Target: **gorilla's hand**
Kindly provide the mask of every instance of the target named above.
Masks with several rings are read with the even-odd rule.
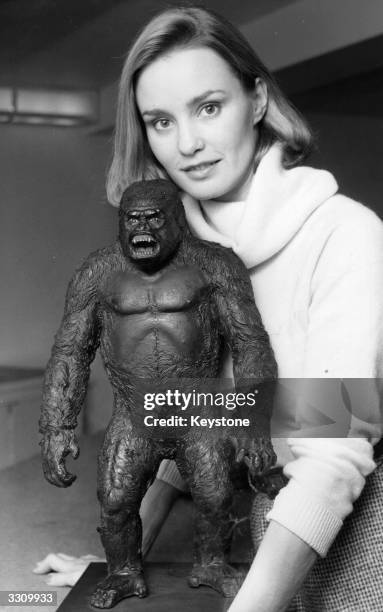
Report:
[[[79,446],[73,430],[64,430],[57,432],[47,430],[44,434],[40,442],[42,457],[42,461],[43,471],[46,479],[52,484],[59,487],[68,487],[74,482],[76,476],[67,472],[65,465],[65,457],[71,454],[75,460],[79,455]]]
[[[231,438],[235,449],[236,459],[237,462],[243,462],[248,466],[250,477],[258,476],[273,466],[276,461],[276,456],[269,438],[254,438],[244,435],[240,435]]]

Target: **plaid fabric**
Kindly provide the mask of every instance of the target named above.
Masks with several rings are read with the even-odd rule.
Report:
[[[378,461],[378,467],[368,478],[361,496],[354,505],[353,513],[347,517],[341,530],[333,544],[326,558],[318,560],[308,576],[301,591],[289,607],[288,612],[381,612],[383,608],[383,456]],[[264,494],[258,494],[255,499],[250,520],[254,545],[256,550],[264,534],[267,526],[265,517],[273,502]]]

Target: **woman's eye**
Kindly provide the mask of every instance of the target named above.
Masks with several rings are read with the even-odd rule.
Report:
[[[154,128],[158,131],[165,130],[169,128],[170,126],[170,120],[166,119],[158,119],[153,122],[153,124]]]
[[[208,116],[212,116],[217,114],[219,110],[219,105],[216,103],[211,103],[207,104],[203,107],[201,112]]]

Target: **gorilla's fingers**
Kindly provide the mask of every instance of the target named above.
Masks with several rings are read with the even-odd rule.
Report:
[[[251,458],[251,468],[250,468],[253,472],[259,474],[260,472],[261,474],[264,469],[263,455],[260,453],[254,453]]]
[[[265,452],[266,456],[265,468],[268,469],[272,468],[275,464],[277,460],[277,457],[273,449],[271,448]]]
[[[80,449],[77,440],[73,439],[72,439],[69,446],[71,455],[72,455],[73,459],[77,459],[80,453]]]
[[[70,473],[66,469],[65,464],[63,458],[59,461],[53,461],[53,472],[56,480],[53,484],[60,487],[67,487],[71,485],[75,480],[76,476]]]
[[[53,469],[50,461],[46,459],[44,459],[42,464],[44,476],[48,482],[56,486],[61,486],[56,476],[54,469]]]
[[[261,458],[259,454],[254,452],[245,457],[244,461],[249,470],[251,476],[255,476],[262,472],[263,468],[263,463]]]
[[[235,453],[236,457],[237,455],[239,446],[237,437],[235,436],[230,436],[230,439],[234,449]]]
[[[67,487],[69,486],[76,480],[77,476],[69,472],[64,468],[58,475],[59,481],[60,479],[61,485],[59,486]]]
[[[239,463],[243,461],[245,456],[245,452],[246,452],[244,448],[240,448],[238,452],[236,457],[236,461]]]

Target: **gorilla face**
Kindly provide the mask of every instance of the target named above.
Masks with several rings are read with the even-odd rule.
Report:
[[[125,213],[122,221],[124,237],[124,243],[127,248],[127,254],[132,260],[151,259],[158,257],[161,251],[161,247],[168,232],[162,230],[166,223],[166,218],[163,212],[159,209],[148,208],[143,210],[132,210]]]
[[[138,266],[147,269],[158,269],[170,256],[174,254],[182,238],[182,228],[183,208],[177,194],[171,193],[164,194],[164,181],[146,181],[132,185],[124,194],[120,208],[120,217],[119,236],[124,254]]]

